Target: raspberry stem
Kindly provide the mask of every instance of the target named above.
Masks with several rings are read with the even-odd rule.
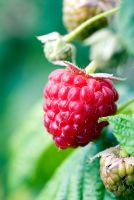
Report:
[[[117,112],[117,114],[122,113],[122,111],[123,111],[129,106],[134,103],[134,98],[132,98],[132,99],[128,101],[121,106],[120,107]]]
[[[96,16],[89,19],[83,23],[74,30],[68,34],[64,36],[63,40],[68,43],[74,40],[82,31],[93,23],[96,22],[96,21],[108,16],[109,16],[115,13],[119,10],[119,7],[115,8],[114,8],[100,14],[96,15]]]
[[[95,72],[97,65],[96,67],[95,61],[93,61],[85,68],[86,74],[93,73]]]

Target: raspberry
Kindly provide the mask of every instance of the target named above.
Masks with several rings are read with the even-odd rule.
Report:
[[[54,142],[59,148],[64,149],[70,147],[84,146],[93,140],[99,137],[102,129],[107,123],[98,123],[98,119],[101,117],[114,114],[116,111],[116,106],[115,102],[118,98],[118,94],[116,90],[113,85],[111,80],[95,78],[88,75],[83,71],[78,68],[73,70],[70,66],[65,69],[58,69],[52,72],[49,76],[49,80],[44,90],[44,96],[45,100],[44,109],[45,113],[44,120],[44,124],[48,132],[53,135]]]
[[[48,61],[53,63],[53,62],[61,60],[70,60],[74,61],[75,57],[75,46],[70,43],[65,42],[63,36],[56,32],[54,32],[49,34],[37,37],[44,45],[44,52],[45,56],[48,60]]]
[[[60,39],[58,40],[59,39],[51,41],[46,42],[45,46],[44,47],[44,52],[47,59],[51,62],[53,62],[59,60],[71,60],[72,56],[73,46],[70,44],[65,43],[65,42]]]
[[[120,153],[120,147],[115,147],[117,148],[111,148],[107,151],[103,153],[102,152],[100,163],[100,169],[101,177],[105,186],[108,190],[112,192],[117,196],[125,196],[133,194],[134,182],[134,157],[129,157],[129,155],[121,156]]]
[[[83,1],[85,4],[84,3],[82,7],[82,2],[81,0],[64,0],[63,7],[63,19],[65,26],[69,32],[73,30],[79,26],[82,23],[92,17],[93,17],[102,12],[106,9],[109,9],[115,6],[116,6],[117,1],[113,0],[100,0],[102,1],[91,0]],[[98,30],[108,25],[108,18],[104,18],[96,22],[92,25],[88,27],[76,38],[82,40],[85,39]]]

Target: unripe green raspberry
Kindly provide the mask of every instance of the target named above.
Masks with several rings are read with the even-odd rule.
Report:
[[[64,0],[63,3],[63,18],[64,24],[67,29],[69,32],[73,30],[79,26],[81,24],[90,18],[91,18],[107,10],[116,6],[117,2],[116,0],[99,0],[101,1],[95,0],[83,0],[85,1],[79,0]],[[109,18],[104,18],[98,21],[97,21],[90,26],[83,30],[81,34],[77,37],[77,39],[82,40],[88,37],[96,31],[108,25],[109,21]]]
[[[44,52],[45,56],[49,61],[53,63],[53,62],[58,61],[75,61],[75,47],[70,43],[68,43],[65,41],[63,36],[56,32],[54,32],[47,35],[39,36],[38,38],[44,45]]]
[[[125,177],[126,173],[125,163],[123,162],[121,162],[118,166],[118,173],[121,178]]]
[[[133,166],[128,164],[127,162],[126,165],[126,172],[129,176],[130,175],[134,173],[134,167]]]
[[[71,44],[68,44],[61,40],[62,39],[56,39],[58,40],[50,41],[46,42],[45,46],[44,47],[44,52],[47,59],[51,62],[59,60],[67,60],[67,61],[71,60],[72,54],[72,48]]]
[[[100,171],[102,180],[105,186],[108,190],[112,192],[117,196],[125,196],[130,194],[133,193],[134,183],[134,157],[126,157],[122,157],[120,154],[120,147],[114,147],[116,148],[111,148],[103,153],[101,154],[100,165]]]

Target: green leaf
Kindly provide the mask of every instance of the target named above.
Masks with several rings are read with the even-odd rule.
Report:
[[[0,199],[4,199],[4,190],[1,180],[1,175],[0,177]]]
[[[44,189],[37,199],[38,200],[43,200],[47,199],[51,200],[55,199],[56,200],[73,200],[71,199],[80,200],[99,200],[103,199],[104,191],[104,187],[102,182],[100,178],[99,167],[99,163],[98,159],[94,161],[90,164],[89,159],[90,158],[101,150],[103,149],[103,145],[96,145],[92,143],[91,143],[86,147],[78,150],[64,162],[64,163],[57,171],[51,180]]]
[[[98,144],[90,143],[87,147],[80,149],[76,150],[62,165],[56,172],[52,178],[45,187],[43,191],[41,193],[36,200],[47,200],[45,199],[54,200],[90,200],[122,200],[122,198],[117,197],[113,194],[111,192],[107,191],[102,182],[100,177],[99,166],[99,160],[97,159],[92,162],[89,162],[89,159],[98,152],[102,150],[103,148],[103,139],[101,145],[97,143]],[[134,198],[128,196],[123,200],[131,200]]]
[[[133,156],[134,156],[134,115],[130,115],[120,114],[115,116],[105,117],[100,119],[100,122],[104,121],[108,121],[113,128],[113,133],[114,135],[117,139],[121,146],[125,148],[128,153]]]
[[[38,158],[43,151],[48,148],[48,147],[51,143],[51,141],[47,134],[44,134],[43,128],[41,124],[41,117],[42,117],[38,110],[40,111],[40,105],[36,105],[38,106],[35,106],[34,111],[32,111],[26,120],[20,128],[12,137],[10,143],[11,158],[9,170],[9,177],[8,175],[9,181],[9,187],[12,191],[28,180],[35,167],[36,163],[38,162]]]
[[[134,1],[132,0],[124,0],[122,1],[121,2],[121,6],[117,20],[117,26],[121,40],[121,41],[124,45],[128,51],[129,53],[134,54],[134,44],[133,46],[134,42],[134,9],[133,4],[134,6]]]
[[[47,200],[45,199],[54,200],[90,200],[122,200],[122,198],[117,197],[113,194],[106,190],[102,182],[100,177],[99,166],[99,160],[97,159],[92,162],[89,162],[89,159],[94,155],[103,149],[103,145],[93,144],[95,143],[90,143],[86,148],[76,150],[62,165],[56,172],[52,178],[45,187],[43,191],[41,193],[36,200]],[[126,200],[132,200],[132,197],[127,197],[123,199]]]
[[[71,152],[71,150],[62,151],[58,151],[58,148],[54,145],[51,137],[45,130],[43,126],[43,118],[41,109],[42,105],[38,104],[30,113],[27,117],[21,128],[11,137],[10,143],[11,159],[9,164],[8,181],[8,186],[11,193],[16,193],[24,187],[28,190],[32,190],[37,192],[42,188],[52,175],[56,169],[60,164]]]

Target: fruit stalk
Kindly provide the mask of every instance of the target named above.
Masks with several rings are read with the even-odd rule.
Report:
[[[122,113],[122,111],[123,111],[129,106],[134,103],[134,98],[132,98],[132,99],[128,101],[121,106],[120,107],[117,112],[117,114]]]
[[[119,7],[115,8],[114,8],[100,14],[96,15],[96,16],[89,19],[83,23],[78,27],[74,30],[68,34],[64,36],[63,40],[68,43],[74,40],[82,31],[93,23],[96,22],[96,21],[108,16],[109,16],[115,13],[119,10]]]
[[[96,61],[92,61],[85,69],[85,70],[87,74],[92,73],[94,73],[97,67],[97,66],[95,62]]]

